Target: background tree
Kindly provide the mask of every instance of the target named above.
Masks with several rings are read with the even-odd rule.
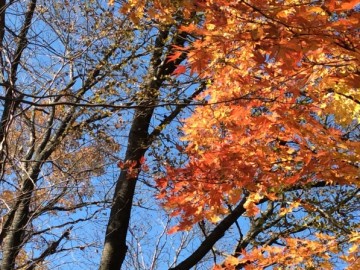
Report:
[[[99,17],[95,17],[95,8],[99,10],[100,6],[89,6],[87,10],[81,9],[78,5],[69,3],[25,1],[3,3],[1,8],[3,21],[2,29],[3,35],[1,49],[3,105],[1,127],[2,133],[1,137],[3,222],[1,234],[2,250],[2,269],[13,269],[17,267],[26,267],[32,269],[43,263],[46,257],[59,251],[65,251],[71,248],[63,244],[68,238],[74,224],[92,217],[98,210],[92,211],[76,218],[65,218],[52,222],[50,218],[56,217],[58,213],[71,213],[82,207],[92,205],[97,202],[85,199],[93,193],[89,183],[92,177],[103,174],[103,166],[113,159],[112,153],[119,148],[104,128],[96,125],[108,117],[109,113],[96,107],[82,107],[77,105],[94,103],[96,98],[100,99],[112,95],[103,89],[111,90],[115,81],[102,82],[104,77],[111,74],[111,59],[117,55],[118,47],[114,47],[109,43],[100,51],[99,46],[117,35],[125,35],[112,27],[106,20],[104,9]],[[101,30],[92,30],[101,24]],[[108,11],[107,15],[111,20],[112,16]]]
[[[50,269],[72,267],[76,263],[72,257],[84,264],[88,259],[91,269],[95,264],[91,257],[103,245],[99,235],[89,233],[94,229],[101,230],[98,223],[104,225],[104,216],[112,203],[111,196],[118,168],[117,164],[124,148],[130,149],[124,161],[140,161],[144,152],[165,127],[188,103],[187,99],[201,90],[185,90],[195,82],[190,78],[181,82],[168,76],[174,71],[175,63],[168,63],[165,58],[171,50],[171,42],[182,46],[185,42],[185,36],[180,36],[172,25],[157,25],[149,21],[138,27],[128,16],[116,13],[105,1],[70,2],[66,1],[2,1],[1,6],[1,97],[2,102],[0,134],[1,144],[1,248],[1,269],[45,269],[50,263]],[[132,171],[132,178],[137,174],[138,165],[122,171]],[[155,110],[156,106],[170,103],[175,106]],[[115,233],[109,228],[107,239]],[[130,136],[126,133],[133,127]],[[152,134],[147,134],[149,128]]]

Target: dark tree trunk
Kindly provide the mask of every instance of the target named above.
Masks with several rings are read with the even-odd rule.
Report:
[[[141,99],[137,101],[138,108],[136,109],[133,121],[130,129],[127,150],[124,160],[136,162],[135,170],[141,167],[140,161],[150,146],[151,142],[157,137],[153,134],[149,134],[149,128],[155,107],[158,103],[160,89],[167,76],[171,75],[179,63],[183,60],[185,55],[181,57],[174,62],[165,62],[161,60],[166,58],[165,42],[169,35],[169,30],[160,30],[155,42],[155,46],[147,77],[149,80],[144,82],[141,95]],[[107,227],[103,251],[99,269],[102,270],[116,270],[120,269],[127,253],[126,239],[131,212],[133,197],[135,193],[136,182],[139,174],[129,176],[126,170],[122,170],[117,182],[113,198],[113,202]],[[181,46],[185,43],[186,33],[175,35],[172,44]],[[181,111],[177,109],[177,114]],[[173,114],[170,118],[174,118]]]

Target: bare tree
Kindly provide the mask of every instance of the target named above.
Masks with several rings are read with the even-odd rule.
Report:
[[[203,88],[189,89],[197,80],[192,78],[178,80],[170,76],[184,56],[176,62],[168,62],[167,58],[172,52],[172,44],[181,45],[188,41],[187,36],[178,34],[176,25],[160,25],[147,23],[139,27],[133,24],[126,15],[118,14],[104,1],[89,1],[85,3],[74,1],[2,1],[0,22],[1,100],[2,104],[0,132],[1,214],[1,269],[5,270],[18,268],[31,269],[45,268],[48,263],[77,251],[83,253],[88,250],[95,252],[101,248],[100,235],[87,233],[104,224],[104,216],[111,204],[113,208],[106,237],[102,267],[118,256],[117,249],[109,252],[114,245],[122,247],[124,257],[127,229],[136,181],[131,181],[127,170],[122,170],[119,180],[115,180],[119,169],[116,165],[120,159],[124,161],[136,161],[135,171],[139,169],[141,158],[162,131]],[[69,260],[61,259],[50,267],[65,267]],[[115,184],[115,199],[110,198]],[[117,240],[119,231],[124,242]],[[155,252],[153,264],[159,255]]]

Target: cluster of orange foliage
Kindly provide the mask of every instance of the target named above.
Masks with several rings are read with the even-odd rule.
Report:
[[[360,124],[360,28],[359,1],[259,0],[180,0],[176,1],[154,0],[149,10],[143,1],[132,0],[122,9],[126,13],[139,6],[131,17],[135,23],[145,15],[170,23],[177,20],[172,14],[181,8],[186,23],[179,28],[195,37],[187,46],[178,50],[168,61],[176,60],[183,52],[187,53],[187,63],[176,70],[176,75],[188,72],[197,74],[208,81],[208,88],[200,98],[207,101],[207,106],[198,107],[192,116],[185,120],[183,140],[190,142],[185,150],[190,160],[184,168],[167,168],[167,176],[158,180],[158,184],[162,191],[159,196],[164,202],[165,207],[172,210],[174,215],[181,215],[182,221],[173,231],[187,229],[203,219],[216,223],[229,211],[226,204],[237,204],[244,195],[244,190],[250,192],[245,206],[248,216],[256,216],[260,211],[257,205],[262,199],[277,200],[279,194],[296,186],[308,186],[323,181],[328,184],[359,185],[359,167],[360,145],[343,134],[346,126]],[[264,266],[273,264],[275,256],[278,264],[312,263],[308,258],[315,254],[323,254],[326,249],[335,251],[336,241],[329,240],[324,244],[324,237],[318,236],[319,241],[309,241],[300,243],[298,239],[286,239],[287,249],[278,249],[263,247],[239,258],[229,257],[225,263],[229,269],[245,261],[255,263],[247,269],[260,269]],[[359,269],[355,244],[344,259],[350,263],[349,269]],[[329,115],[335,118],[336,125],[327,125]],[[359,243],[359,236],[348,237],[350,242]],[[294,259],[296,250],[301,255]],[[320,267],[332,267],[324,264]]]
[[[285,238],[286,248],[270,246],[255,249],[248,253],[244,251],[240,259],[233,256],[228,256],[224,263],[225,269],[235,269],[235,266],[246,263],[246,270],[263,269],[270,265],[281,265],[273,269],[284,269],[283,265],[289,267],[301,264],[308,269],[333,269],[333,267],[329,260],[331,258],[330,253],[334,253],[338,252],[337,243],[335,239],[326,235],[316,235],[320,239],[316,241],[292,238]],[[357,255],[359,251],[358,245],[356,243],[351,246],[348,256],[343,256],[343,259],[351,265],[346,269],[358,269],[360,265]],[[350,242],[359,242],[359,234],[354,234],[352,239],[350,237]],[[315,263],[312,258],[314,255],[320,258],[320,262]],[[216,265],[213,270],[219,270],[224,269],[224,267]]]

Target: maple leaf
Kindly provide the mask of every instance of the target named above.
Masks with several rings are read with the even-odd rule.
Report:
[[[224,263],[226,267],[230,267],[235,266],[239,264],[239,259],[233,256],[230,256],[226,257],[226,258]]]
[[[182,65],[178,65],[176,69],[174,70],[173,74],[177,76],[178,76],[186,72],[186,66]]]
[[[360,2],[359,0],[351,0],[349,1],[342,1],[340,7],[342,7],[338,10],[349,10],[355,8],[358,4],[359,6]]]
[[[167,59],[168,62],[173,62],[177,60],[183,53],[184,52],[179,51],[175,51],[175,52],[168,56]]]
[[[175,226],[171,228],[166,232],[169,234],[173,234],[179,231],[180,227],[179,229],[179,226]]]
[[[244,208],[245,208],[248,215],[250,216],[254,216],[260,213],[260,210],[258,206],[256,206],[256,202],[257,204],[263,196],[257,193],[251,193],[248,197],[246,203],[245,201]]]

